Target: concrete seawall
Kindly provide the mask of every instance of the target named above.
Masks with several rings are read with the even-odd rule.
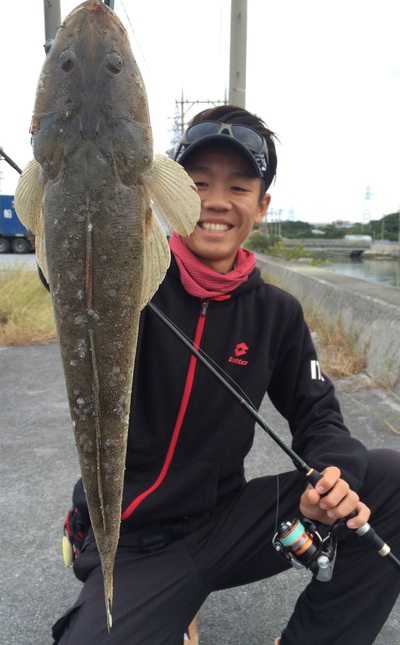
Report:
[[[389,287],[329,272],[319,268],[272,259],[256,253],[257,263],[265,280],[270,281],[291,293],[306,307],[321,314],[325,319],[334,323],[340,318],[344,330],[348,333],[358,334],[357,347],[366,353],[366,371],[374,382],[379,386],[389,387],[396,395],[400,396],[400,288]]]

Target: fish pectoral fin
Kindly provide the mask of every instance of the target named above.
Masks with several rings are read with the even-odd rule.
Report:
[[[16,188],[14,199],[15,210],[22,224],[35,235],[35,250],[37,261],[47,281],[48,281],[44,232],[44,219],[42,207],[42,202],[44,187],[41,175],[41,168],[39,163],[33,158],[26,166],[21,175]]]
[[[38,227],[39,219],[42,208],[43,187],[41,179],[41,168],[39,163],[34,158],[27,164],[20,177],[16,189],[14,199],[15,210],[22,224],[36,235]]]
[[[144,246],[144,266],[142,288],[141,309],[149,302],[158,288],[164,278],[170,262],[170,251],[165,232],[157,216],[149,205],[146,217],[146,230]]]
[[[201,205],[195,184],[183,168],[177,163],[165,155],[156,154],[154,158],[151,177],[146,183],[151,197],[157,210],[167,226],[184,236],[190,236],[199,218]]]

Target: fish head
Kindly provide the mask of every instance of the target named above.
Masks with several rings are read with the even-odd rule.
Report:
[[[51,178],[59,171],[63,156],[88,141],[108,151],[115,152],[122,166],[133,169],[135,176],[152,163],[152,138],[145,86],[132,52],[127,31],[116,14],[103,3],[96,0],[88,0],[77,7],[68,15],[60,26],[42,68],[37,88],[31,131],[34,156]],[[133,158],[128,156],[133,144],[136,152]]]

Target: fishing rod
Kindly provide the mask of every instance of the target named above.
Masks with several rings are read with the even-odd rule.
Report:
[[[322,538],[315,526],[310,520],[281,522],[273,540],[273,547],[296,568],[309,568],[317,579],[327,582],[332,576],[333,568],[336,555],[337,531],[350,518],[357,514],[354,510],[350,515],[335,523],[326,537]],[[189,350],[218,380],[234,397],[256,422],[290,458],[299,472],[303,474],[314,488],[323,476],[308,464],[294,451],[286,444],[276,432],[260,415],[254,406],[248,403],[237,389],[231,385],[223,375],[213,366],[208,358],[198,349],[191,342],[176,325],[151,302],[146,305],[174,334]],[[400,570],[400,561],[391,551],[390,547],[376,533],[369,523],[365,523],[361,528],[354,530],[357,535],[364,538],[379,555],[386,557]]]
[[[338,528],[344,524],[346,520],[356,515],[355,511],[346,518],[335,523],[330,533],[323,539],[316,529],[314,524],[308,520],[281,522],[279,528],[274,537],[273,546],[279,552],[296,568],[309,568],[318,580],[326,581],[331,578],[336,554],[336,535]],[[180,340],[189,350],[218,380],[234,397],[258,424],[290,458],[299,472],[303,474],[314,488],[323,476],[319,472],[307,465],[305,461],[283,441],[275,431],[243,397],[211,363],[157,307],[150,301],[147,305],[158,317]],[[390,547],[376,533],[369,523],[365,524],[355,531],[359,536],[364,538],[382,557],[387,557],[400,570],[400,561],[391,551]],[[0,154],[20,175],[22,171],[14,161],[0,148]]]
[[[3,157],[5,161],[7,161],[11,167],[12,167],[20,174],[22,174],[22,171],[16,163],[7,155],[2,147],[0,147],[0,157]]]

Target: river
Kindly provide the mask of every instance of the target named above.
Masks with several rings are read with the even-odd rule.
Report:
[[[323,269],[356,278],[383,284],[389,286],[400,287],[400,259],[387,259],[357,258],[352,258],[342,256],[331,259],[331,264],[327,265],[321,265]]]

